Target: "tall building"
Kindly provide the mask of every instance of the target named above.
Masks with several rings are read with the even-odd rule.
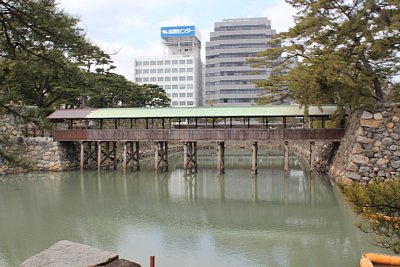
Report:
[[[232,19],[226,19],[221,22],[214,23],[214,32],[210,32],[210,41],[206,43],[205,94],[206,104],[210,105],[243,106],[252,105],[257,99],[259,94],[264,91],[255,87],[254,80],[265,80],[271,71],[265,70],[257,71],[246,63],[246,59],[253,57],[258,53],[270,47],[268,43],[276,32],[271,29],[271,21],[267,18],[264,17],[260,18]]]
[[[202,64],[200,56],[201,54],[201,40],[200,33],[195,26],[178,26],[174,27],[161,27],[161,35],[166,55],[161,58],[135,58],[134,79],[139,84],[156,84],[160,86],[165,90],[167,95],[171,100],[171,106],[188,107],[201,105],[202,101]]]

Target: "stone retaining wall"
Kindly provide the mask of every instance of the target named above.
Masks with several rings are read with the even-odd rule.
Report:
[[[342,142],[329,173],[338,182],[349,184],[354,182],[365,183],[369,183],[373,178],[378,178],[383,181],[387,180],[400,178],[400,104],[386,104],[381,112],[373,113],[365,111],[359,116],[353,116],[350,121],[350,125]]]
[[[6,159],[0,157],[0,174],[5,174],[22,172],[26,172],[31,170],[36,171],[59,171],[78,167],[78,162],[76,158],[76,152],[73,145],[69,143],[64,143],[54,142],[52,138],[48,137],[23,137],[23,132],[26,126],[24,122],[12,115],[2,115],[0,118],[0,138],[7,141],[2,145],[3,150],[18,155],[22,156],[31,167],[28,169],[24,169],[10,166],[7,163]]]

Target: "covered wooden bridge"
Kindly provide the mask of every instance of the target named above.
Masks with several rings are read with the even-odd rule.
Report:
[[[184,143],[184,170],[192,169],[197,170],[197,141],[216,141],[218,158],[217,166],[218,172],[224,172],[224,147],[226,141],[250,141],[253,151],[253,172],[257,173],[257,141],[280,141],[285,144],[285,155],[288,154],[288,141],[309,141],[311,151],[316,140],[340,141],[344,134],[344,128],[334,128],[329,118],[336,110],[336,106],[313,106],[309,108],[309,122],[305,126],[304,117],[304,109],[296,105],[278,105],[274,106],[229,107],[165,108],[115,108],[93,109],[66,109],[58,110],[47,117],[54,122],[53,139],[60,142],[69,141],[80,142],[81,154],[81,169],[95,161],[99,170],[104,166],[117,166],[117,142],[122,142],[123,148],[123,165],[125,170],[128,166],[139,167],[139,141],[154,141],[155,147],[155,168],[166,170],[168,166],[168,141],[178,141]]]

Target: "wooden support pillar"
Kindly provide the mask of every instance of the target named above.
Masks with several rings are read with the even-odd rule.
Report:
[[[102,143],[103,142],[99,141],[97,143],[97,168],[100,172],[101,169],[102,157]]]
[[[257,175],[258,172],[257,167],[257,161],[258,147],[257,142],[253,142],[252,145],[252,173],[253,175]]]
[[[113,141],[113,149],[112,147],[113,151],[112,149],[113,153],[112,152],[113,159],[113,169],[116,170],[117,168],[118,161],[117,158],[117,142],[115,141]]]
[[[123,168],[125,172],[129,166],[136,170],[139,170],[139,142],[137,141],[134,142],[130,141],[124,141],[123,144]]]
[[[313,141],[311,141],[310,144],[310,173],[313,173],[315,170],[315,142]]]
[[[289,172],[289,150],[288,141],[285,141],[284,150],[284,172],[287,173]]]
[[[168,171],[168,142],[166,141],[156,141],[155,144],[155,168],[157,172],[159,170],[164,171]]]
[[[193,142],[189,141],[184,143],[184,169],[185,175],[188,171],[193,172],[197,172],[197,142]]]
[[[221,141],[217,142],[217,171],[220,175],[221,174],[225,172],[224,159],[224,155],[225,145],[224,147],[225,142],[224,141]]]
[[[84,168],[84,142],[82,141],[80,141],[80,170],[82,171]]]
[[[127,141],[123,142],[123,170],[126,171],[127,167]]]

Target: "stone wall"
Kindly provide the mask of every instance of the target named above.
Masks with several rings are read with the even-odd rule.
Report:
[[[366,183],[377,177],[382,181],[400,178],[400,104],[385,104],[381,111],[376,113],[372,113],[365,111],[360,116],[353,116],[350,120],[350,126],[347,130],[346,134],[336,155],[329,173],[337,182],[348,184],[355,182]]]
[[[2,144],[2,149],[6,151],[23,157],[31,166],[29,169],[25,169],[9,166],[6,159],[0,157],[0,174],[4,174],[31,171],[58,171],[75,168],[78,166],[78,162],[76,158],[76,152],[74,149],[74,145],[70,143],[62,143],[54,142],[51,137],[24,137],[23,134],[26,124],[22,121],[18,120],[15,116],[9,115],[4,115],[0,117],[0,136],[1,140],[6,141]]]

